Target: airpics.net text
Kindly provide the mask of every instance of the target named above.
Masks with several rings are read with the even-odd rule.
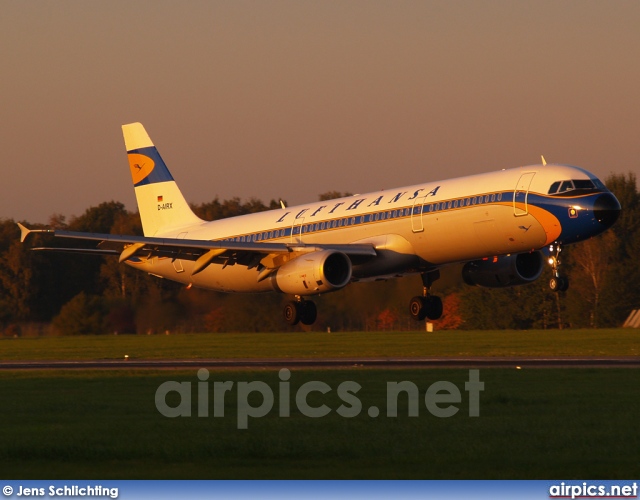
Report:
[[[274,410],[276,396],[270,385],[263,381],[209,381],[209,371],[203,368],[197,371],[198,381],[196,385],[197,417],[210,417],[210,399],[213,399],[213,418],[225,418],[225,396],[235,389],[237,401],[237,429],[248,429],[249,419],[266,417]],[[463,400],[462,392],[456,384],[448,381],[437,381],[428,386],[422,398],[417,384],[410,381],[386,381],[386,416],[390,418],[398,417],[398,400],[403,397],[407,402],[407,417],[416,417],[420,415],[421,399],[428,413],[439,418],[448,418],[458,413]],[[164,417],[192,417],[193,382],[165,381],[155,391],[155,406]],[[334,390],[329,384],[318,380],[302,383],[293,393],[293,401],[298,412],[307,418],[320,418],[328,415],[334,410],[323,401],[319,404],[318,395],[313,395],[314,406],[307,400],[313,392],[325,397]],[[341,403],[335,410],[336,414],[344,418],[358,417],[363,410],[363,404],[358,394],[363,387],[356,381],[343,381],[336,387],[335,392]],[[292,399],[291,370],[284,368],[278,372],[279,380],[277,394],[278,403],[277,416],[286,418],[291,416]],[[480,379],[479,370],[471,369],[463,390],[468,393],[468,417],[480,417],[480,393],[486,385]],[[377,406],[370,406],[367,410],[368,417],[375,418],[382,413]],[[177,395],[179,403],[171,406],[167,401],[168,397],[174,402]]]

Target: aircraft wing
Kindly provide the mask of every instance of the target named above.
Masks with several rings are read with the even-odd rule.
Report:
[[[197,274],[214,261],[227,265],[232,264],[246,265],[249,269],[257,267],[272,269],[302,254],[324,250],[331,250],[344,253],[352,258],[370,258],[378,255],[372,244],[312,244],[308,245],[295,242],[287,243],[239,242],[219,240],[215,241],[105,234],[42,229],[31,230],[18,223],[21,230],[21,242],[33,233],[43,233],[62,238],[98,242],[97,248],[67,248],[39,247],[32,250],[109,255],[119,255],[119,261],[123,262],[136,256],[144,256],[145,258],[160,257],[195,261],[193,274]]]

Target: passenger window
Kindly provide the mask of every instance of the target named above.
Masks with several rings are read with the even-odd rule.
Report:
[[[502,193],[498,193],[497,198],[498,201],[501,201],[502,197]]]
[[[491,202],[494,202],[495,200],[495,194],[492,194],[491,197]]]

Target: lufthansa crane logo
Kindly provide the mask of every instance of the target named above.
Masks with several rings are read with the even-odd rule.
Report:
[[[128,156],[133,183],[135,186],[151,174],[155,166],[154,161],[150,157],[136,153],[130,153]]]

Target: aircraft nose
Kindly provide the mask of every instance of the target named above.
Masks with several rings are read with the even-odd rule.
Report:
[[[611,193],[601,194],[595,201],[593,210],[594,215],[598,222],[607,228],[611,227],[617,220],[620,214],[621,208],[620,204],[615,196]]]

